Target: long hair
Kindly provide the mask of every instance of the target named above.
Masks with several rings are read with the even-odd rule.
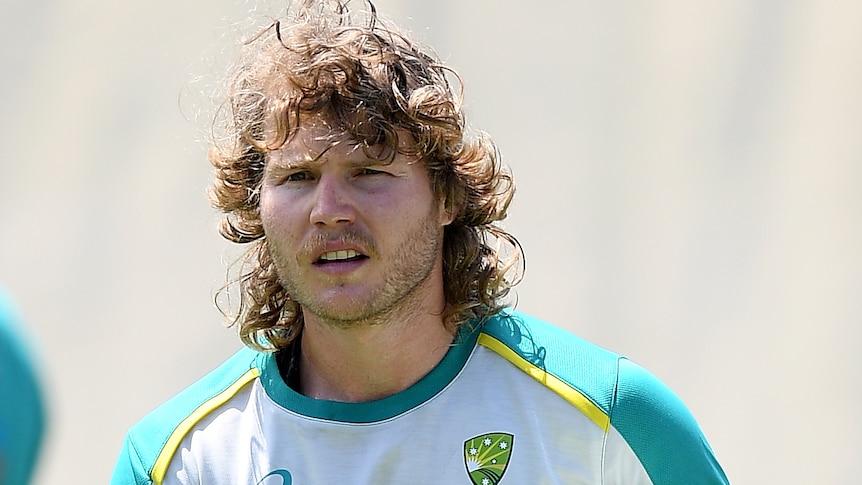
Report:
[[[303,322],[302,309],[281,284],[268,248],[259,212],[259,195],[267,154],[289,142],[304,115],[323,114],[361,146],[399,150],[398,131],[408,132],[416,142],[412,153],[425,161],[434,194],[455,217],[444,230],[443,255],[444,291],[447,306],[442,320],[452,332],[468,320],[478,322],[503,309],[505,296],[522,275],[523,261],[519,242],[496,224],[505,218],[515,189],[510,172],[500,164],[497,149],[490,137],[482,132],[468,133],[462,109],[461,81],[456,73],[441,64],[434,53],[415,42],[395,26],[380,18],[370,0],[354,11],[349,0],[304,0],[246,42],[230,74],[219,136],[214,136],[209,158],[216,171],[209,193],[212,204],[224,213],[218,230],[229,241],[250,245],[238,273],[219,293],[225,292],[234,284],[239,285],[239,307],[228,318],[238,326],[243,343],[260,350],[285,348],[300,332]],[[457,80],[457,91],[449,79]]]

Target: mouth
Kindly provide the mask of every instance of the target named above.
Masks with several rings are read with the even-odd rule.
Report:
[[[331,251],[325,252],[316,260],[316,264],[322,265],[334,263],[357,261],[368,258],[367,256],[352,249],[347,249],[345,250]]]

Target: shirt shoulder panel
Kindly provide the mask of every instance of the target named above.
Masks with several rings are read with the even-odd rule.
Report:
[[[491,318],[483,326],[479,342],[504,357],[541,383],[561,396],[588,416],[597,425],[606,431],[609,425],[616,381],[618,355],[584,340],[571,333],[528,315],[512,311]]]
[[[178,446],[188,432],[202,419],[216,410],[248,384],[254,381],[259,375],[259,362],[264,354],[245,348],[235,354],[219,367],[154,410],[129,430],[126,443],[122,455],[134,450],[136,457],[120,457],[120,463],[131,459],[140,461],[141,467],[149,476],[153,483],[160,484]]]
[[[606,432],[616,431],[628,445],[643,467],[652,482],[658,485],[678,485],[694,483],[725,485],[728,481],[693,416],[681,400],[663,383],[651,373],[624,357],[582,339],[567,331],[520,312],[510,311],[491,318],[483,326],[479,342],[511,362],[538,381],[564,398]]]

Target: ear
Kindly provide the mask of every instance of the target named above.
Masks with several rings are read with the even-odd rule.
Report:
[[[438,218],[441,226],[446,226],[452,224],[461,210],[454,204],[449,197],[440,197],[438,205]]]

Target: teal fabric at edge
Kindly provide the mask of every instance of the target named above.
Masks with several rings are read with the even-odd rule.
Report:
[[[45,405],[39,381],[34,365],[34,357],[31,349],[25,342],[21,320],[8,295],[0,288],[0,484],[9,485],[22,485],[30,483],[36,465],[46,426]]]

